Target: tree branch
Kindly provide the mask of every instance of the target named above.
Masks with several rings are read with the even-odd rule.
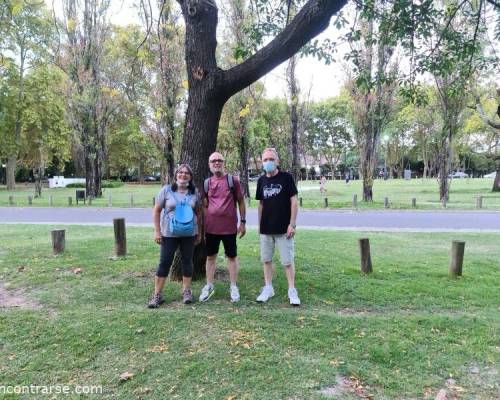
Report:
[[[475,106],[470,107],[474,109],[479,113],[479,114],[482,120],[492,128],[500,130],[500,123],[495,122],[487,116],[482,107],[479,96],[476,96],[476,102]],[[498,113],[499,111],[500,113],[500,105],[498,110],[497,108]]]
[[[328,27],[331,16],[340,10],[347,2],[347,0],[309,0],[302,8],[289,25],[280,33],[267,45],[242,63],[224,72],[224,76],[222,82],[223,86],[222,88],[225,93],[229,97],[253,83],[299,51],[301,47]]]

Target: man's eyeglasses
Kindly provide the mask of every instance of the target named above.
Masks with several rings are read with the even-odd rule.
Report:
[[[210,160],[210,163],[224,163],[224,160],[220,159],[213,159],[215,160]]]

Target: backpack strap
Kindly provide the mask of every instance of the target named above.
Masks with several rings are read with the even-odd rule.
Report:
[[[203,188],[204,192],[204,195],[206,199],[207,203],[207,208],[208,206],[209,199],[208,195],[210,179],[210,177],[204,180]]]
[[[235,203],[236,205],[237,201],[234,185],[234,179],[233,175],[229,174],[226,175],[227,179],[228,185]]]

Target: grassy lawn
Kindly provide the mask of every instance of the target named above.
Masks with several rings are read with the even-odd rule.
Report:
[[[442,209],[439,199],[438,185],[436,179],[414,179],[410,181],[399,179],[392,180],[376,180],[374,184],[374,202],[366,204],[362,202],[362,182],[358,180],[347,184],[343,181],[327,181],[327,193],[329,208],[352,208],[353,195],[358,194],[358,207],[362,209],[384,208],[384,197],[389,198],[391,208],[402,209],[412,209],[412,198],[417,198],[417,209]],[[451,193],[447,208],[456,209],[474,209],[476,205],[476,196],[483,195],[483,208],[489,210],[500,210],[500,193],[492,193],[491,188],[493,183],[492,179],[485,179],[454,179],[451,184]],[[94,200],[92,206],[108,207],[109,196],[111,195],[112,205],[116,207],[129,207],[131,194],[133,198],[133,205],[140,207],[151,207],[153,199],[160,188],[159,184],[127,184],[120,188],[104,189],[103,198]],[[324,208],[324,196],[320,194],[318,181],[301,181],[299,185],[299,195],[302,199],[304,208]],[[40,199],[33,199],[33,206],[49,206],[49,196],[53,197],[53,206],[68,206],[68,196],[73,196],[73,206],[75,206],[75,189],[60,188],[52,189],[45,188]],[[28,196],[33,195],[34,191],[32,187],[21,184],[15,191],[11,192],[6,191],[5,186],[0,186],[0,206],[9,206],[9,196],[13,196],[15,205],[20,206],[28,206]],[[255,183],[251,183],[250,189],[253,199],[255,192]],[[255,207],[257,201],[253,200],[250,206]]]
[[[499,294],[500,234],[406,234],[311,231],[299,231],[297,238],[297,285],[303,304],[300,308],[291,308],[287,303],[284,272],[278,267],[274,284],[276,296],[263,306],[254,302],[262,283],[262,272],[258,257],[258,237],[253,230],[240,242],[240,304],[229,303],[228,282],[217,282],[215,297],[207,304],[180,305],[180,284],[173,282],[166,285],[167,305],[157,310],[149,310],[144,307],[150,292],[159,248],[151,241],[152,229],[130,227],[127,232],[129,256],[118,260],[112,260],[113,228],[66,226],[67,252],[55,257],[50,254],[50,226],[0,226],[0,280],[10,291],[38,304],[39,308],[0,308],[0,385],[59,384],[103,385],[103,394],[95,398],[147,399],[323,399],[325,393],[336,393],[338,398],[412,399],[433,398],[442,387],[463,399],[493,399],[499,394],[499,377],[496,364],[499,354]],[[466,240],[464,276],[458,280],[447,277],[448,254],[452,238]],[[367,276],[360,275],[357,239],[362,236],[370,237],[374,274]],[[120,383],[119,375],[125,372],[133,374],[131,379]],[[203,282],[195,282],[194,291],[198,296]]]

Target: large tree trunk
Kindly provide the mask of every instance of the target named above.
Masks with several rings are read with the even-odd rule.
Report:
[[[43,197],[42,196],[42,180],[44,176],[45,169],[43,165],[39,165],[38,167],[33,169],[33,172],[35,180],[35,198]]]
[[[449,197],[450,181],[448,177],[451,171],[451,164],[453,156],[452,141],[453,136],[454,138],[455,128],[454,130],[455,124],[451,121],[446,121],[445,119],[445,123],[442,141],[441,142],[441,153],[439,157],[439,174],[438,178],[440,193],[440,199],[441,203],[443,200],[448,201]]]
[[[241,186],[245,197],[250,197],[249,187],[248,172],[249,157],[248,150],[248,139],[246,133],[247,128],[246,125],[246,118],[239,118],[239,132],[240,136],[239,153],[239,173]]]
[[[497,161],[496,172],[496,176],[493,184],[492,191],[495,192],[500,192],[500,161]]]
[[[17,158],[16,156],[9,156],[7,160],[6,169],[6,186],[7,190],[14,190],[15,188],[15,174],[16,170]]]
[[[291,151],[292,155],[291,166],[291,171],[296,183],[300,180],[300,176],[299,154],[298,147],[299,114],[298,112],[299,94],[299,88],[297,82],[296,72],[297,56],[293,56],[289,61],[286,73],[289,93],[289,114],[291,126]]]
[[[376,156],[376,150],[374,149],[375,143],[371,140],[367,140],[367,141],[361,150],[360,171],[363,181],[363,201],[368,202],[373,201],[373,184],[374,180],[373,177],[375,168]]]

